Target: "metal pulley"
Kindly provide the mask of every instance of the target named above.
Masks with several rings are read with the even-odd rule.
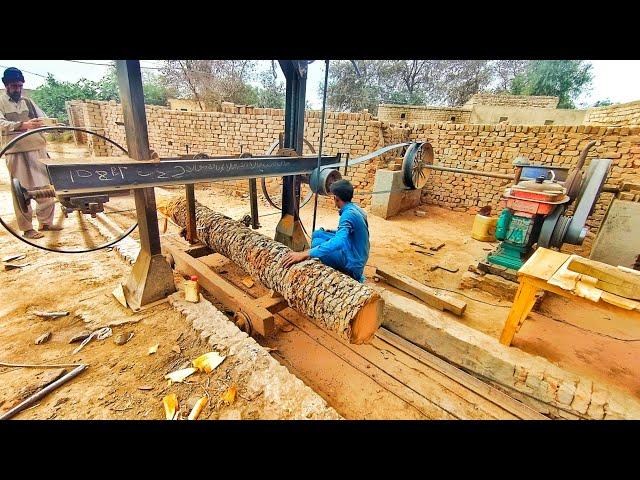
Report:
[[[330,194],[330,187],[332,183],[341,179],[343,177],[337,169],[326,168],[318,170],[316,167],[309,176],[309,185],[313,193],[317,193],[325,196]]]
[[[550,215],[544,219],[537,244],[542,247],[547,248],[555,247],[559,248],[565,243],[581,245],[587,233],[586,221],[593,210],[597,201],[610,169],[612,161],[611,159],[593,159],[590,164],[585,177],[580,185],[573,216],[563,215],[569,204],[558,205]]]
[[[403,182],[406,187],[410,189],[421,189],[426,185],[427,179],[427,167],[433,165],[434,157],[433,146],[428,142],[417,142],[409,145],[404,156],[402,165],[403,177]]]
[[[266,179],[267,178],[263,177],[260,179],[261,183],[261,189],[264,196],[268,203],[273,207],[279,210],[282,209],[271,196],[268,191],[267,186]],[[265,153],[268,155],[272,155],[280,146],[282,142],[281,138],[272,143]],[[304,207],[311,199],[313,195],[313,192],[309,192],[305,198],[300,202],[299,208]],[[316,153],[311,143],[305,138],[302,138],[304,143],[312,154]],[[279,184],[280,192],[282,191],[282,187],[281,183]]]

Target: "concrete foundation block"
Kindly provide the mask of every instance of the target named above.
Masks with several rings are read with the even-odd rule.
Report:
[[[564,418],[587,418],[592,419],[615,418],[640,419],[640,402],[631,395],[607,384],[593,380],[563,369],[541,357],[531,355],[516,348],[503,346],[496,339],[465,325],[442,316],[440,312],[418,302],[384,290],[381,297],[385,300],[383,326],[419,346],[480,377],[510,390],[510,394],[542,413]]]
[[[371,214],[387,219],[401,212],[415,207],[420,205],[421,190],[417,189],[413,190],[406,190],[402,179],[403,177],[403,171],[393,171],[386,169],[381,169],[376,171],[373,192],[385,192],[372,195],[371,206],[370,210]]]

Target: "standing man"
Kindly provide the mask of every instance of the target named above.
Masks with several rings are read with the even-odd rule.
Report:
[[[336,208],[338,208],[340,217],[337,231],[326,231],[322,228],[312,233],[312,249],[302,252],[289,252],[284,257],[284,264],[285,268],[309,258],[318,258],[322,263],[350,276],[361,283],[365,282],[364,267],[368,259],[370,246],[367,216],[364,210],[351,202],[354,190],[352,184],[346,180],[339,180],[330,185],[330,189]]]
[[[28,130],[43,127],[43,122],[38,117],[47,117],[34,102],[22,95],[24,80],[23,74],[19,69],[11,67],[6,69],[2,78],[5,88],[5,94],[0,96],[0,129],[2,133],[2,142],[3,146],[16,137]],[[27,189],[46,186],[50,183],[45,166],[37,160],[47,157],[45,137],[40,133],[35,133],[18,142],[6,152],[6,161],[8,170],[12,179],[17,178],[23,187]],[[55,202],[53,198],[37,199],[36,214],[39,221],[39,231],[58,230],[62,228],[53,225]],[[31,239],[42,238],[43,234],[33,229],[32,220],[33,214],[30,203],[26,214],[21,211],[14,195],[13,202],[18,228],[24,232],[23,237]]]

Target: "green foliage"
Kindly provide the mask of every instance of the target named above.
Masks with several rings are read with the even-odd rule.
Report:
[[[119,101],[119,91],[115,66],[97,82],[82,79],[75,83],[57,80],[49,73],[44,84],[38,87],[32,92],[31,97],[46,114],[64,123],[68,122],[65,102],[73,100],[98,100],[107,101],[112,100]],[[144,73],[143,78],[143,88],[146,104],[167,105],[167,98],[173,93],[172,89],[166,87],[159,76]]]
[[[526,95],[555,96],[559,97],[558,108],[575,109],[574,100],[589,87],[593,77],[591,63],[579,60],[546,60],[542,61],[531,61],[523,74],[515,76],[510,90],[512,94]]]
[[[49,116],[56,118],[61,121],[66,123],[68,121],[65,103],[67,101],[79,99],[95,99],[97,95],[96,83],[86,79],[82,79],[75,83],[60,81],[56,80],[50,73],[46,79],[45,83],[34,90],[31,95],[32,100]]]
[[[594,103],[592,107],[600,107],[609,106],[614,104],[611,100],[607,99],[603,99],[605,100],[599,100]]]
[[[255,88],[257,99],[256,106],[264,108],[284,108],[285,104],[285,86],[283,82],[278,82],[271,71],[264,71],[259,76],[261,84],[261,87]]]

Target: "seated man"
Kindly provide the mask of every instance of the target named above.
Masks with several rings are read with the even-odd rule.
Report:
[[[323,263],[350,276],[363,284],[365,280],[363,273],[365,265],[368,259],[370,246],[367,216],[364,210],[351,202],[354,190],[352,184],[346,180],[340,180],[333,183],[330,188],[335,205],[339,210],[340,217],[337,231],[326,231],[322,228],[313,232],[311,249],[303,252],[289,252],[284,258],[284,264],[285,268],[309,258],[317,258]]]

